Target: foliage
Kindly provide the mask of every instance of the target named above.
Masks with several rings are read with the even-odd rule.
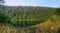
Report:
[[[21,33],[21,30],[22,32],[27,33],[27,32],[33,33],[32,31],[34,31],[34,32],[39,33],[41,32],[41,33],[57,33],[58,30],[58,33],[59,33],[60,30],[59,27],[60,27],[60,16],[59,15],[60,15],[60,9],[58,9],[58,12],[57,9],[56,10],[52,8],[46,8],[46,7],[32,7],[32,6],[13,6],[13,7],[6,6],[3,8],[0,6],[0,23],[5,23],[6,24],[6,23],[10,23],[11,24],[10,26],[7,25],[7,26],[5,26],[6,28],[3,29],[2,28],[0,32],[2,32],[3,31],[5,33],[5,32],[8,32],[8,33],[17,33],[18,32],[18,33]],[[28,26],[28,28],[25,29],[25,28],[24,28],[20,30],[19,28],[21,28],[21,27],[27,27]],[[29,27],[29,26],[31,26],[31,25],[35,25],[34,27]],[[49,18],[51,18],[51,20],[48,20]],[[54,29],[52,30],[52,27],[54,27]],[[14,25],[14,26],[11,26],[11,25]],[[36,27],[37,29],[34,28]],[[59,20],[58,22],[57,20]],[[53,13],[55,13],[53,14]],[[43,23],[43,22],[45,22]],[[36,25],[36,24],[38,24]],[[18,26],[16,27],[16,26]],[[55,10],[55,11],[54,10]],[[47,20],[48,20],[48,21]],[[52,20],[52,21],[51,21]],[[18,27],[18,28],[17,27]],[[58,29],[59,29],[59,30]]]
[[[60,16],[60,8],[58,8],[56,9],[54,14],[58,16]]]
[[[11,6],[13,7],[9,6],[3,6],[4,8],[1,7],[1,10],[4,10],[2,12],[6,13],[6,15],[7,13],[10,18],[12,26],[13,25],[18,26],[22,25],[20,26],[29,26],[34,25],[40,23],[42,23],[47,20],[52,16],[53,12],[54,9],[52,8],[44,7],[40,7],[36,6],[38,7],[30,6]]]
[[[11,25],[7,26],[9,25],[5,26],[4,24],[4,28],[0,28],[1,30],[0,29],[1,32],[0,33],[2,32],[3,33],[60,33],[60,22],[53,22],[49,20],[50,21],[47,21],[43,23],[32,26],[26,27],[22,27],[24,28],[19,27],[9,26]],[[52,28],[53,26],[53,30]]]
[[[59,29],[60,25],[60,22],[55,22],[48,20],[50,21],[43,22],[45,23],[37,24],[36,26],[38,29],[38,31],[36,32],[40,33],[40,31],[43,33],[59,33],[60,31],[60,27]],[[52,29],[52,27],[53,27],[53,28]]]
[[[5,24],[10,22],[10,18],[3,12],[0,12],[0,23],[4,23]],[[0,11],[1,11],[1,10],[0,9]]]
[[[58,33],[60,33],[60,27],[58,30]]]
[[[56,22],[56,21],[60,22],[60,8],[55,8],[55,10],[53,14],[50,19],[52,19],[50,20]]]
[[[4,0],[0,0],[0,4],[4,4],[5,3]]]

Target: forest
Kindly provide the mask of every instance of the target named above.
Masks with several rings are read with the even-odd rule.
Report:
[[[3,23],[7,23],[6,22],[16,26],[17,24],[17,26],[21,25],[23,28],[24,24],[25,26],[29,25],[28,26],[34,25],[40,23],[42,23],[47,20],[50,19],[54,12],[54,8],[45,7],[41,7],[37,6],[38,7],[30,6],[16,6],[10,7],[12,6],[8,7],[10,6],[0,6],[0,15],[1,13],[0,17],[1,15],[0,19],[1,18]]]
[[[36,6],[37,7],[31,6],[9,6],[1,5],[0,3],[0,30],[1,28],[0,33],[41,33],[39,32],[44,33],[60,33],[60,8],[44,7]],[[54,27],[54,28],[53,29],[53,27]],[[51,28],[51,29],[50,30],[50,28]],[[52,29],[54,30],[51,30]]]

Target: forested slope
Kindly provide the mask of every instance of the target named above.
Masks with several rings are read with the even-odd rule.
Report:
[[[37,7],[31,6],[6,6],[0,5],[0,12],[5,14],[9,17],[8,20],[10,17],[11,24],[12,22],[15,26],[17,24],[18,25],[23,24],[21,25],[32,25],[43,22],[47,20],[52,16],[54,12],[54,8],[49,7],[45,7],[35,6]],[[26,24],[24,24],[24,23],[25,23]]]

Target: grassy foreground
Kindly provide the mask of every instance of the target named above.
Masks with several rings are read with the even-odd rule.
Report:
[[[60,29],[59,31],[60,27],[60,22],[56,21],[58,22],[53,22],[49,20],[50,21],[47,21],[43,23],[32,26],[28,27],[20,28],[21,27],[16,27],[8,25],[1,25],[0,28],[0,33],[60,33]]]

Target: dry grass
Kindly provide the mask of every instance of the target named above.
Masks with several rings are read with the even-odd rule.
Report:
[[[59,28],[60,28],[60,22],[58,22],[46,21],[46,22],[39,24],[36,25],[32,27],[25,28],[21,28],[10,26],[4,26],[3,24],[2,28],[0,25],[1,29],[0,27],[0,33],[57,33]],[[34,29],[34,30],[33,31],[33,29]]]
[[[59,28],[60,30],[60,22],[58,22],[46,21],[45,23],[34,25],[38,28],[37,32],[38,30],[38,33],[40,32],[45,33],[57,33],[58,31]]]

